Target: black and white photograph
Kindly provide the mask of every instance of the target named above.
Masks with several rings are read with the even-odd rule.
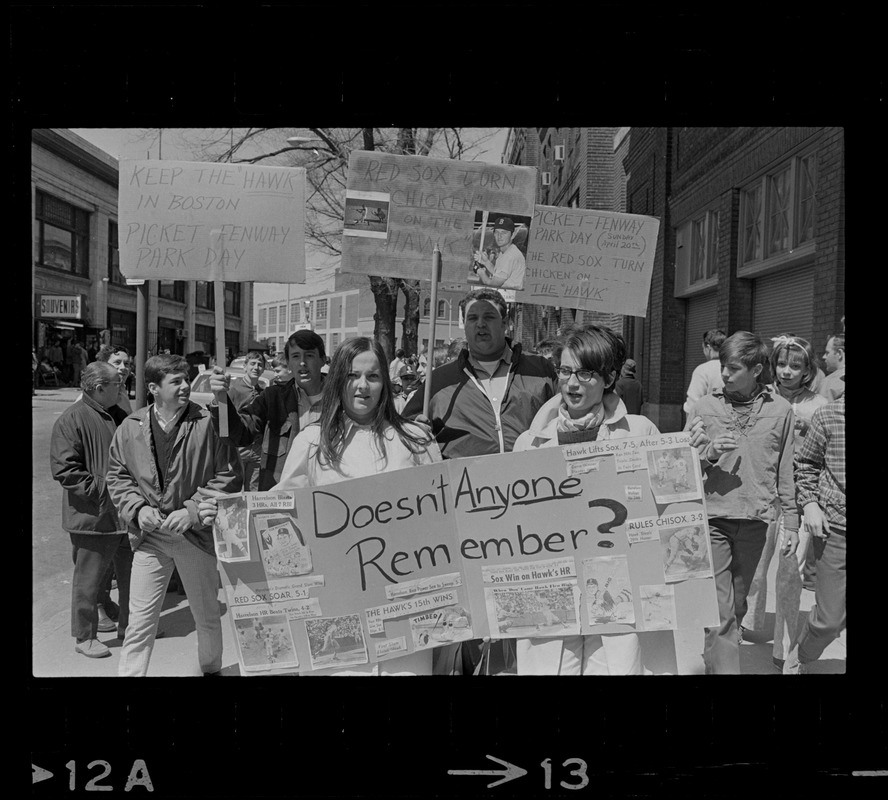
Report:
[[[531,221],[530,217],[485,210],[476,210],[472,237],[473,259],[467,280],[469,284],[507,290],[519,290],[524,288],[527,247]]]
[[[658,504],[675,503],[700,497],[702,489],[698,483],[695,465],[700,458],[692,447],[672,447],[674,448],[652,449],[647,453],[647,463],[652,491]]]
[[[344,204],[343,235],[382,239],[386,239],[388,234],[390,207],[390,195],[386,193],[350,190],[346,195]]]
[[[234,504],[223,500],[218,501],[218,512],[213,528],[216,554],[220,561],[230,562],[249,561],[251,557],[247,510],[245,506]]]
[[[335,617],[326,617],[304,620],[309,642],[311,666],[312,670],[344,667],[352,665],[369,663],[364,634],[359,615],[353,614]]]
[[[712,576],[712,567],[708,536],[703,525],[692,525],[680,527],[659,529],[659,534],[666,584],[693,578]]]
[[[260,544],[262,559],[266,575],[270,579],[302,575],[311,572],[311,551],[293,517],[277,513],[253,513],[252,519]]]
[[[537,636],[541,637],[575,635],[580,632],[576,606],[578,593],[576,581],[570,580],[543,584],[533,584],[505,587],[488,587],[484,590],[492,629],[496,630],[502,636]]]
[[[237,641],[246,669],[251,670],[266,668],[298,668],[298,661],[288,620],[285,613],[263,616],[245,616],[234,620],[237,633]]]

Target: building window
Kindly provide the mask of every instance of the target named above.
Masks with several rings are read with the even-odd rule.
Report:
[[[446,302],[443,300],[439,300],[437,304],[437,318],[442,319],[446,318],[445,310],[446,308]]]
[[[318,322],[322,321],[326,321],[327,317],[327,299],[320,299],[316,301],[315,318]]]
[[[424,301],[423,308],[423,312],[422,317],[430,317],[430,312],[431,300],[428,296]]]
[[[274,332],[277,328],[277,306],[267,308],[268,313],[267,317],[268,329],[270,332]]]
[[[760,186],[755,186],[745,191],[743,199],[744,210],[743,217],[743,261],[748,262],[761,258],[762,238],[762,228],[763,218]]]
[[[185,302],[185,281],[159,280],[158,295],[159,297],[183,303]]]
[[[331,339],[330,343],[332,354],[340,343],[340,333],[331,333]]]
[[[779,263],[811,254],[814,246],[816,210],[816,152],[810,151],[793,157],[750,184],[741,192],[741,230],[740,267],[756,268],[770,266],[772,261]]]
[[[201,345],[196,349],[201,349],[205,352],[210,352],[214,350],[215,332],[214,327],[200,324],[195,324],[195,330],[194,337],[198,345]]]
[[[241,312],[241,284],[236,282],[225,282],[224,287],[224,313],[236,316],[240,316]]]
[[[109,220],[108,231],[108,277],[111,284],[122,286],[126,286],[129,288],[135,288],[127,285],[125,277],[121,273],[119,266],[118,229],[117,223]]]
[[[687,293],[695,293],[703,288],[708,288],[717,281],[720,214],[718,210],[711,209],[701,213],[677,229],[676,265],[675,282],[676,295],[681,296]]]
[[[258,329],[261,335],[267,333],[267,322],[268,310],[265,308],[259,308],[259,322]]]
[[[796,222],[796,227],[798,234],[797,241],[799,245],[809,241],[813,240],[816,179],[816,161],[813,153],[798,159],[798,216]]]
[[[789,219],[789,185],[790,171],[788,167],[776,174],[769,177],[768,181],[769,189],[769,236],[768,243],[769,255],[784,252],[789,249],[789,234],[790,230]]]
[[[278,313],[279,331],[286,331],[287,327],[287,308],[286,304],[279,306]]]
[[[290,308],[291,310],[291,324],[295,325],[295,324],[300,322],[300,304],[297,302],[291,304]]]
[[[57,198],[37,191],[36,200],[36,217],[38,224],[38,263],[43,266],[68,272],[85,277],[89,277],[89,213]]]
[[[215,309],[213,283],[206,281],[196,281],[195,286],[195,306],[201,308],[211,310]]]

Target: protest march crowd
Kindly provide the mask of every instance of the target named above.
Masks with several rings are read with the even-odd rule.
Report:
[[[495,288],[472,289],[461,301],[466,340],[411,361],[400,352],[391,364],[376,340],[362,336],[343,341],[328,364],[323,339],[311,330],[293,332],[275,363],[276,380],[263,389],[258,380],[267,363],[265,353],[249,352],[244,376],[233,377],[215,366],[209,383],[215,399],[204,408],[190,400],[190,366],[182,355],[152,355],[143,366],[150,403],[133,411],[125,387],[131,371],[130,354],[109,344],[79,373],[83,395],[56,420],[51,439],[51,472],[63,489],[63,525],[73,544],[72,627],[75,651],[93,659],[111,655],[98,633],[114,633],[122,641],[119,676],[147,676],[166,590],[175,570],[186,594],[197,632],[199,670],[205,676],[220,675],[223,644],[219,580],[213,530],[218,497],[233,493],[318,486],[439,461],[659,433],[654,423],[641,414],[643,396],[622,337],[603,326],[579,325],[527,352],[507,337],[507,303]],[[685,405],[686,425],[702,474],[720,624],[705,630],[703,659],[706,674],[740,674],[740,643],[763,632],[769,562],[778,557],[773,662],[786,674],[803,674],[845,627],[845,527],[844,330],[828,339],[823,370],[810,342],[789,333],[767,341],[751,331],[712,331],[703,338],[705,361],[694,371]],[[548,607],[515,594],[512,610],[555,635],[501,640],[466,640],[366,665],[348,664],[335,674],[596,674],[644,674],[638,633],[560,636],[556,597]],[[816,598],[807,620],[798,621],[801,591],[812,584]],[[113,576],[119,593],[117,605],[108,598]],[[328,651],[336,646],[332,631],[324,631]],[[431,382],[428,408],[424,409],[425,379]]]

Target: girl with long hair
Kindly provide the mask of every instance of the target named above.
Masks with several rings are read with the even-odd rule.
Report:
[[[747,611],[741,629],[741,635],[748,641],[753,641],[755,633],[763,628],[767,595],[767,574],[775,551],[781,550],[775,582],[775,623],[772,658],[776,667],[781,668],[796,636],[804,567],[811,534],[800,525],[798,548],[794,554],[785,555],[781,552],[785,534],[782,510],[775,503],[775,518],[769,526],[764,550],[749,591]],[[794,418],[794,450],[798,451],[816,409],[829,401],[811,388],[818,374],[819,364],[811,344],[805,339],[787,333],[774,338],[769,363],[775,392],[791,404]]]

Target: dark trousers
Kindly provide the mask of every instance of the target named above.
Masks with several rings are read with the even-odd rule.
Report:
[[[809,613],[808,619],[799,638],[798,656],[802,664],[817,660],[829,644],[842,633],[846,624],[846,545],[845,532],[833,529],[826,540],[812,536],[816,567],[815,604]]]
[[[78,642],[93,638],[97,636],[98,616],[97,605],[103,585],[113,564],[117,576],[119,599],[118,636],[122,639],[128,623],[130,578],[133,554],[126,534],[90,534],[70,533],[74,571],[72,584],[71,633]]]
[[[755,574],[766,540],[768,524],[759,520],[712,518],[709,522],[714,574],[720,622],[719,626],[705,629],[704,661],[707,673],[716,674],[740,674],[739,627],[747,611],[747,595]]]

